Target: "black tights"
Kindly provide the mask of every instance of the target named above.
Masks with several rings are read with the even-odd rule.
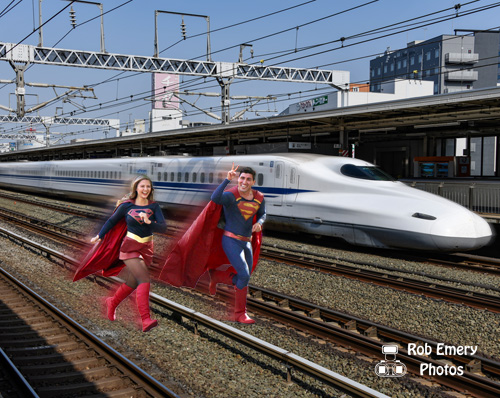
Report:
[[[143,259],[139,258],[130,258],[132,259],[123,260],[126,266],[124,270],[127,273],[123,275],[125,280],[125,284],[131,288],[135,289],[139,284],[144,283],[149,283],[150,279],[148,269]]]

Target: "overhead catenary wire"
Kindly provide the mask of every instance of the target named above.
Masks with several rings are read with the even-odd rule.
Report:
[[[311,57],[314,55],[309,55],[305,56],[300,58],[300,59],[305,58]],[[116,106],[120,106],[124,104],[121,103],[116,103]],[[393,33],[396,34],[401,32],[395,32],[397,33]],[[437,23],[441,22],[439,21],[437,22],[435,23]],[[287,95],[286,93],[282,95]],[[362,34],[358,34],[358,36],[360,35]],[[295,29],[295,28],[296,27],[292,28]],[[381,29],[383,28],[378,28]],[[237,83],[232,83],[235,84]],[[307,91],[302,91],[305,92]],[[356,36],[355,34],[354,36]],[[373,40],[375,40],[374,38]],[[241,83],[243,83],[242,81]]]

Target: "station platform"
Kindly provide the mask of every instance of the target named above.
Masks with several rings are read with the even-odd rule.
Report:
[[[472,179],[465,179],[401,179],[400,181],[412,187],[441,196],[459,204],[478,214],[484,218],[490,223],[495,224],[500,224],[500,180]]]

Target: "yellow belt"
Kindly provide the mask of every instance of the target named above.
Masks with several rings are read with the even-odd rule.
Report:
[[[153,236],[152,235],[145,237],[141,237],[130,232],[126,232],[126,237],[128,237],[138,242],[143,243],[149,242],[153,240]]]

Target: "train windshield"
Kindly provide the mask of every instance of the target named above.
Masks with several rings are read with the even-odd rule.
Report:
[[[392,181],[396,181],[393,177],[376,167],[372,166],[358,166],[351,164],[346,164],[340,168],[341,173],[349,177],[371,180]]]

